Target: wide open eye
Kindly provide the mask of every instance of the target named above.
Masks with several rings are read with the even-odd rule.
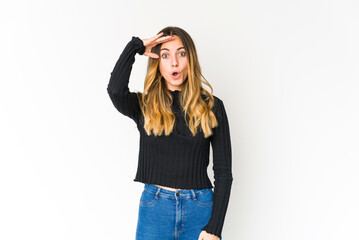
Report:
[[[168,58],[167,57],[163,57],[164,55],[169,56],[166,54],[162,54],[163,59],[164,58]]]
[[[184,52],[179,53],[183,55],[180,56],[186,56],[186,53]]]

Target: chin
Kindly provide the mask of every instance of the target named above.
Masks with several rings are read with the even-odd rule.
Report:
[[[174,80],[170,77],[172,76],[169,76],[169,78],[164,78],[168,85],[169,84],[173,86],[179,86],[183,85],[184,81],[184,79]]]
[[[171,85],[177,86],[181,86],[183,83],[183,81],[173,81],[175,82],[171,82]]]

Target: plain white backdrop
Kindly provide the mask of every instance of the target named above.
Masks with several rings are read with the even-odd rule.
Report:
[[[359,239],[359,162],[359,57],[359,3],[354,0],[318,0],[184,1],[36,1],[0,1],[0,8],[0,112],[0,239],[73,240],[134,239],[137,220],[139,198],[144,184],[133,181],[137,167],[139,135],[134,122],[118,112],[111,103],[106,90],[111,72],[121,52],[133,35],[142,38],[152,37],[165,26],[177,26],[186,30],[192,37],[196,45],[203,74],[213,87],[215,95],[222,99],[226,107],[231,130],[234,181],[223,230],[223,240],[316,240]],[[130,90],[142,91],[148,57],[137,55],[130,79]],[[213,181],[212,158],[207,172]]]

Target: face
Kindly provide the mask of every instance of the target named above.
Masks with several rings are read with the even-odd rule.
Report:
[[[166,42],[162,43],[160,51],[160,61],[159,65],[160,71],[162,75],[166,81],[167,88],[171,90],[181,90],[183,83],[187,76],[187,69],[188,65],[187,54],[186,50],[185,50],[181,40],[177,35],[174,35],[174,39]]]

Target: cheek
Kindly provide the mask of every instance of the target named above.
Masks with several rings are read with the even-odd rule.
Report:
[[[166,74],[168,68],[165,63],[166,62],[160,62],[159,65],[160,71],[162,75]]]
[[[188,60],[186,59],[184,59],[182,63],[182,64],[186,70],[188,67]]]
[[[183,69],[186,73],[188,70],[188,65],[186,61],[183,65],[184,67]]]
[[[163,66],[163,65],[160,61],[159,68],[160,72],[163,76],[164,75]]]

